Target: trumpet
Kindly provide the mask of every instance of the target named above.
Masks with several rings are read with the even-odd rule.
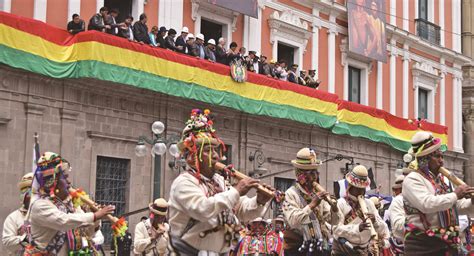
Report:
[[[378,240],[378,235],[370,218],[368,218],[368,209],[365,201],[365,197],[363,195],[359,195],[358,197],[358,201],[363,217],[369,225],[370,236],[372,240],[371,249],[372,255],[377,256],[379,255]]]
[[[332,207],[336,207],[337,205],[337,201],[334,199],[329,196],[331,195],[326,195],[323,199],[327,201],[330,205]],[[320,184],[315,181],[312,184],[312,185],[316,192],[326,192],[326,191]]]
[[[233,168],[229,169],[225,164],[218,162],[214,165],[216,169],[222,172],[230,172],[230,175],[234,177],[238,180],[245,179],[243,178],[248,178],[248,176],[237,170]],[[273,191],[260,184],[258,184],[257,191],[264,193],[265,195],[269,197],[273,197],[278,200],[280,200],[284,195],[284,193],[280,191],[274,190],[276,191]]]
[[[91,200],[87,194],[80,189],[75,189],[71,187],[70,186],[68,190],[74,201],[75,200],[79,200],[89,206],[92,211],[93,212],[97,212],[99,209],[98,205],[93,201]],[[125,234],[125,231],[128,229],[127,224],[124,218],[120,218],[120,219],[108,213],[105,217],[112,223],[112,227],[114,231],[115,234],[120,236]]]
[[[444,167],[440,167],[438,171],[447,178],[451,182],[455,185],[458,186],[462,185],[466,185],[466,183],[462,180],[456,176],[451,172],[445,168]],[[471,198],[474,198],[474,192],[472,195],[471,193]]]

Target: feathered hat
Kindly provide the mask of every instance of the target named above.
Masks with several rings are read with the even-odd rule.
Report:
[[[180,140],[177,144],[177,146],[182,153],[188,152],[191,153],[199,153],[196,158],[196,162],[197,174],[200,173],[198,161],[202,161],[201,157],[203,149],[205,145],[210,145],[212,151],[212,147],[217,147],[221,144],[221,155],[222,157],[222,152],[226,150],[223,142],[219,138],[216,134],[215,130],[213,127],[213,121],[210,110],[206,109],[203,111],[199,109],[193,109],[184,129]]]

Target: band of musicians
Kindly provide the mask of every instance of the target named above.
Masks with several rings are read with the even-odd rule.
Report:
[[[25,175],[18,183],[19,200],[17,209],[4,220],[2,242],[7,251],[0,255],[46,256],[105,255],[101,245],[105,240],[100,228],[103,221],[112,223],[114,255],[239,256],[261,255],[312,256],[343,256],[414,255],[419,256],[470,255],[470,228],[462,224],[461,217],[473,212],[474,189],[443,167],[443,146],[440,139],[425,131],[418,131],[412,137],[410,149],[403,159],[407,164],[391,185],[392,194],[388,204],[386,198],[368,193],[372,181],[366,166],[354,165],[344,176],[345,194],[337,198],[329,193],[320,183],[319,170],[323,163],[316,148],[305,147],[294,153],[290,163],[294,170],[294,184],[285,191],[280,191],[251,177],[229,165],[222,164],[226,147],[213,126],[215,119],[209,110],[193,109],[184,126],[178,146],[181,158],[186,161],[186,168],[172,183],[168,198],[155,198],[148,205],[146,218],[133,227],[128,227],[126,219],[114,215],[114,205],[97,205],[87,193],[70,182],[69,177],[74,161],[47,150],[41,153],[34,171]],[[133,240],[128,251],[117,244],[130,239],[132,233]],[[271,219],[265,219],[276,210],[280,212]]]

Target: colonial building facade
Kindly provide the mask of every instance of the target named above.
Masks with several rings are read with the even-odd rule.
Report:
[[[175,160],[168,153],[160,158],[150,156],[138,157],[134,154],[138,136],[151,134],[150,126],[156,119],[166,123],[165,136],[179,134],[190,110],[194,108],[210,108],[216,115],[216,129],[229,147],[228,160],[247,173],[257,173],[264,168],[269,171],[260,173],[263,181],[283,189],[292,182],[293,172],[290,163],[299,148],[306,146],[316,146],[322,160],[331,159],[338,154],[354,158],[354,162],[371,167],[377,184],[388,194],[404,153],[386,144],[364,138],[336,134],[319,126],[274,117],[255,115],[223,105],[219,106],[124,84],[105,81],[99,77],[63,79],[15,68],[14,63],[4,63],[0,68],[0,130],[2,175],[4,179],[0,183],[5,189],[0,198],[0,217],[4,218],[15,207],[18,198],[15,185],[23,173],[30,170],[34,132],[39,132],[41,149],[58,152],[73,163],[73,183],[87,190],[100,202],[111,202],[118,205],[121,213],[145,207],[158,194],[167,198],[172,181],[180,172],[168,165]],[[122,13],[132,13],[136,19],[143,11],[149,16],[148,26],[158,25],[179,30],[186,25],[193,34],[202,33],[208,38],[223,37],[251,50],[256,50],[271,59],[285,59],[288,63],[297,63],[302,70],[315,69],[322,82],[319,90],[335,95],[341,100],[351,100],[378,111],[411,122],[419,118],[448,128],[446,166],[460,176],[465,175],[464,163],[468,158],[463,149],[462,116],[462,66],[472,60],[461,53],[461,0],[422,0],[386,1],[386,19],[387,63],[379,62],[354,54],[348,50],[348,24],[346,0],[258,0],[258,19],[213,5],[204,0],[132,0],[128,1],[88,0],[0,0],[0,10],[25,17],[39,20],[63,29],[73,13],[79,13],[86,22],[101,7],[119,8]],[[332,191],[332,181],[341,179],[348,161],[328,161],[321,169],[321,184]],[[130,217],[131,226],[138,222],[140,214]],[[265,161],[261,165],[255,158],[263,152]]]

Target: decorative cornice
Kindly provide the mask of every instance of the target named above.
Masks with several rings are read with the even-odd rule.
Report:
[[[0,117],[0,125],[5,125],[9,123],[12,119],[4,117]]]
[[[306,51],[306,48],[308,41],[312,34],[308,29],[308,23],[305,21],[301,21],[301,19],[295,15],[292,10],[282,11],[281,15],[278,11],[273,12],[268,20],[268,22],[270,29],[270,43],[274,44],[277,36],[296,42],[302,45],[304,51]]]
[[[26,114],[29,114],[38,115],[42,116],[46,107],[44,106],[32,103],[26,102],[25,105],[25,110]]]
[[[427,79],[431,81],[430,82],[426,84],[430,84],[433,85],[434,90],[433,90],[436,94],[436,89],[441,79],[442,78],[437,69],[434,68],[430,65],[426,63],[422,62],[415,62],[415,63],[412,68],[413,81],[413,88],[415,91],[418,87],[419,80],[423,79]]]
[[[132,143],[137,143],[138,139],[134,137],[130,136],[126,136],[113,134],[100,132],[94,131],[88,131],[86,132],[88,137],[91,138],[105,139],[114,140]]]
[[[60,109],[61,117],[61,119],[66,120],[76,121],[79,114],[79,112],[71,110],[65,109]]]

